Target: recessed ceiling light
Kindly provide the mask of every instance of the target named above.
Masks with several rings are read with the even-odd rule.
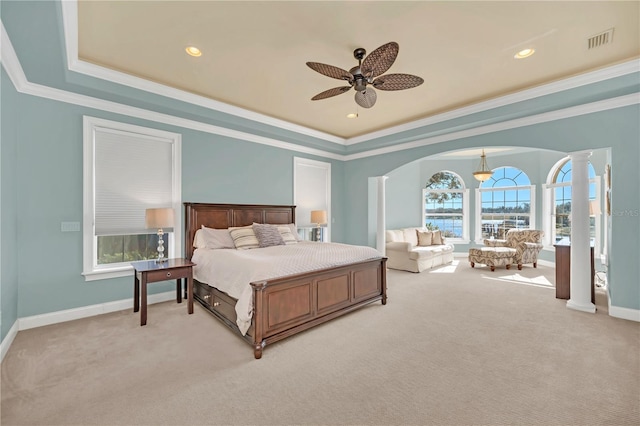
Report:
[[[527,48],[520,51],[516,54],[515,53],[514,58],[519,59],[527,58],[535,53],[535,49],[531,48]]]
[[[358,114],[356,113],[350,113],[345,116],[350,119],[357,118],[358,116]]]
[[[185,49],[185,51],[191,56],[198,57],[202,56],[202,52],[197,47],[193,46],[190,46]]]

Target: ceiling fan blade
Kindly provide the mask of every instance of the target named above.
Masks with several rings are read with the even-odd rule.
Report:
[[[326,76],[337,79],[351,81],[353,78],[352,74],[347,71],[337,67],[325,64],[314,62],[307,62],[306,64],[312,69],[317,72]]]
[[[387,71],[393,64],[399,52],[399,45],[395,42],[390,42],[376,49],[367,56],[362,63],[361,68],[363,75],[370,78],[376,77]]]
[[[372,84],[376,89],[389,91],[409,89],[421,85],[424,81],[421,77],[408,74],[389,74],[387,75],[381,76],[374,80]]]
[[[311,100],[320,100],[335,96],[346,92],[350,90],[352,86],[346,86],[344,87],[338,87],[327,90],[318,94],[314,96]]]

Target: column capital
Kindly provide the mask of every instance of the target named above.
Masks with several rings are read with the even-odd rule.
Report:
[[[581,150],[583,151],[578,151],[570,152],[568,153],[572,160],[576,160],[583,159],[587,160],[592,154],[592,150]]]

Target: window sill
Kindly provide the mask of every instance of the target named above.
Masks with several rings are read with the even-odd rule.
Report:
[[[81,274],[85,277],[85,281],[94,281],[99,280],[116,278],[128,276],[133,276],[133,266],[123,266],[123,267],[104,269],[106,270],[96,270],[84,272]]]

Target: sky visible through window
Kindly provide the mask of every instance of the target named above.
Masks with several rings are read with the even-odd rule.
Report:
[[[553,189],[554,201],[554,206],[555,228],[555,243],[569,242],[571,231],[570,215],[571,211],[571,197],[572,165],[571,160],[567,159],[558,170],[555,175],[552,184],[555,185]],[[596,184],[593,182],[589,182],[589,200],[596,200]],[[591,180],[596,177],[595,170],[590,162],[588,164],[588,176]],[[595,238],[595,218],[590,219],[590,229],[591,237]]]

